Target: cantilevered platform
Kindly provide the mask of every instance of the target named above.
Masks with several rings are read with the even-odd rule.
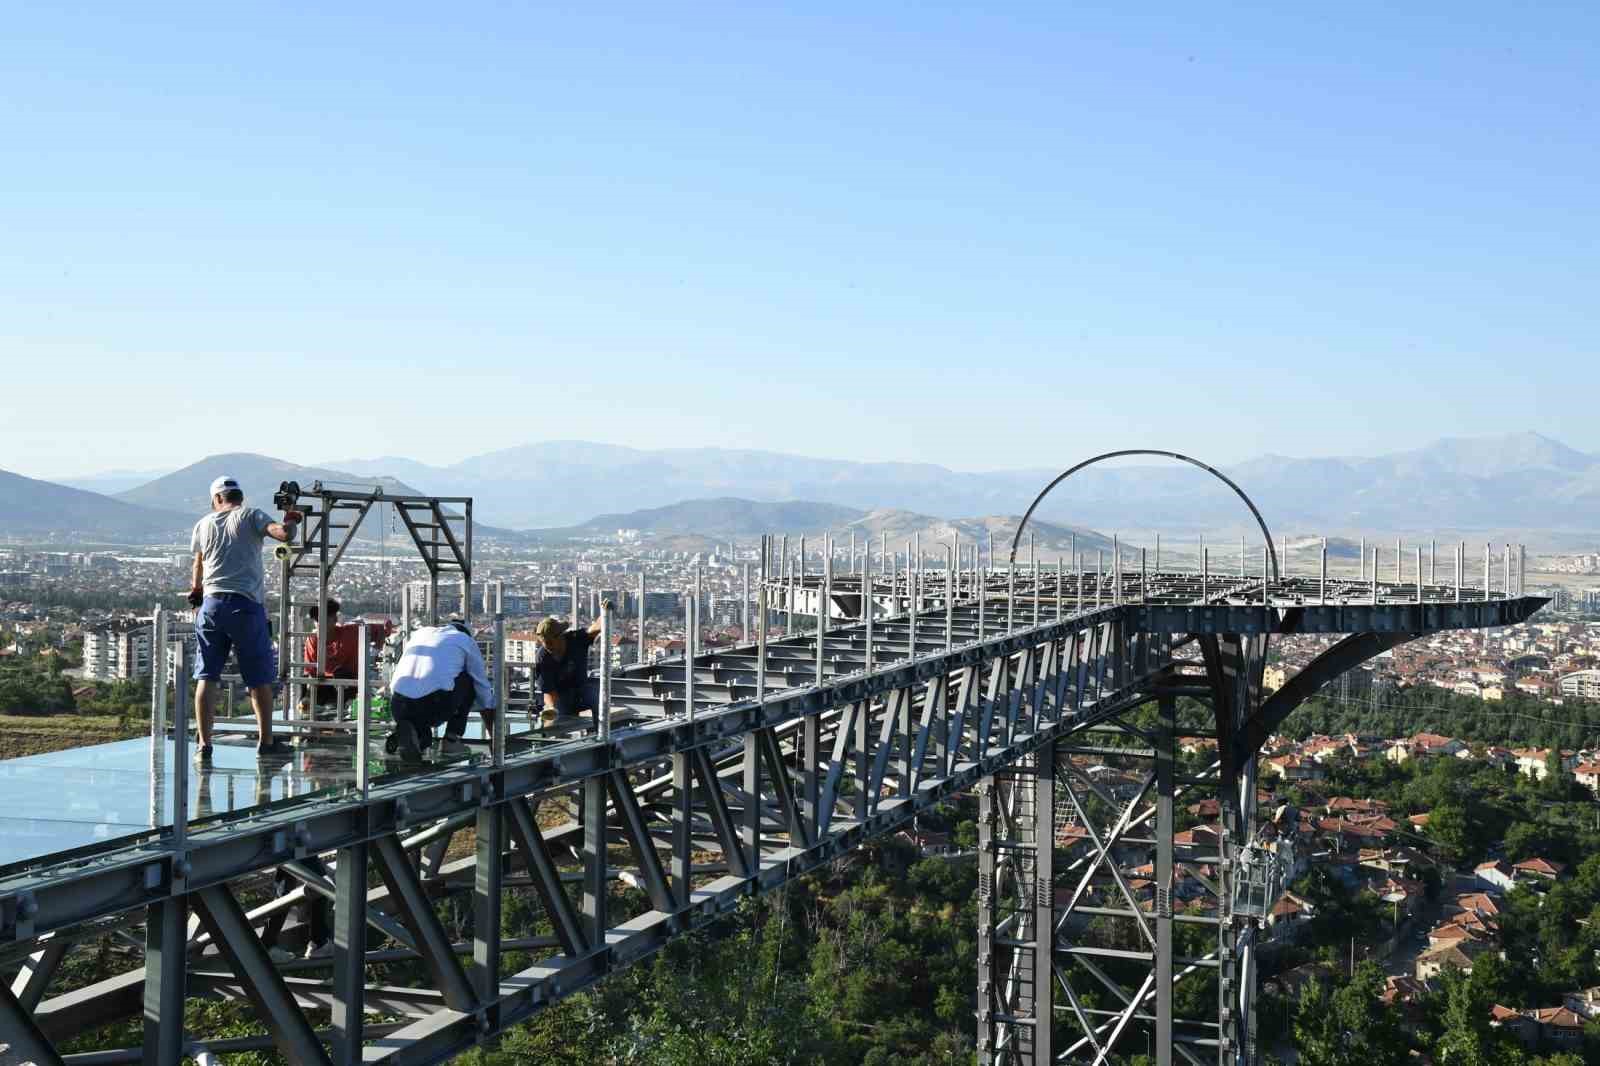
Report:
[[[190,1044],[174,1004],[188,993],[249,997],[272,1031],[256,1044],[276,1047],[291,1061],[441,1062],[722,913],[748,894],[778,885],[910,820],[916,813],[999,772],[1017,771],[1056,740],[1099,728],[1138,704],[1183,693],[1215,703],[1226,782],[1254,760],[1249,740],[1263,709],[1251,647],[1273,632],[1352,632],[1319,672],[1427,631],[1521,623],[1545,601],[1508,592],[1401,582],[1329,586],[1318,579],[1123,572],[1095,577],[1092,597],[1079,602],[1078,576],[980,575],[967,595],[917,597],[908,613],[835,625],[830,608],[815,631],[630,668],[612,677],[611,704],[619,716],[606,736],[512,737],[503,756],[372,778],[364,796],[338,768],[309,766],[268,774],[220,749],[209,787],[211,820],[192,823],[181,845],[162,833],[73,853],[48,853],[0,878],[0,960],[23,968],[0,1002],[0,1040],[41,1062],[61,1062],[54,1045],[98,1024],[144,1010],[145,1046],[104,1052],[97,1062],[172,1062]],[[144,921],[144,969],[52,998],[50,979],[71,944],[133,919]],[[318,897],[334,900],[335,953],[321,962],[274,965],[255,930],[274,915]],[[541,961],[513,972],[501,952],[532,947],[502,933],[502,892],[514,878],[537,894],[555,935]],[[302,883],[297,893],[246,913],[229,884],[278,869]],[[369,986],[368,965],[419,958],[431,974],[428,995]],[[432,901],[462,891],[472,896],[474,938],[453,945]],[[607,885],[616,877],[641,887],[650,901],[642,914],[614,915]],[[443,846],[463,827],[475,830],[475,855],[445,862]],[[983,986],[1015,1031],[1027,1004]],[[107,761],[137,782],[137,741]],[[364,1010],[377,1005],[402,1021],[368,1030]],[[795,604],[774,580],[765,586],[769,611]],[[1205,662],[1177,662],[1173,648],[1195,641]],[[315,1031],[306,1012],[330,1008],[333,1028]],[[571,803],[575,819],[552,829],[546,815]],[[983,964],[1015,966],[1017,948],[1005,947]],[[625,846],[632,861],[618,869],[608,852]],[[320,874],[305,862],[319,855],[332,873]],[[148,774],[137,813],[150,812]],[[382,888],[368,886],[369,866],[381,874]],[[1264,708],[1285,715],[1292,700]]]

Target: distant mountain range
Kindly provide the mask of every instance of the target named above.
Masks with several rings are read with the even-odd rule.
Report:
[[[136,505],[89,492],[0,470],[0,533],[11,535],[58,535],[81,538],[162,541],[180,536],[188,530],[197,516],[164,509]]]
[[[436,467],[403,457],[338,460],[309,468],[254,454],[219,455],[117,493],[110,502],[184,515],[198,514],[211,478],[224,471],[240,479],[252,501],[266,506],[279,480],[383,484],[393,491],[472,496],[480,526],[533,530],[540,538],[619,528],[750,537],[767,530],[889,528],[891,539],[922,529],[926,539],[966,521],[978,532],[1002,518],[945,521],[929,515],[1019,515],[1059,467],[970,473],[930,464],[860,462],[716,448],[642,450],[582,441],[557,441],[519,446]],[[1367,458],[1297,458],[1269,455],[1222,469],[1252,496],[1276,532],[1435,532],[1442,536],[1534,532],[1564,546],[1591,545],[1600,526],[1600,459],[1532,432],[1501,436],[1442,440],[1417,450]],[[1043,502],[1035,519],[1080,532],[1080,548],[1089,530],[1163,531],[1174,537],[1253,534],[1249,514],[1224,485],[1185,465],[1154,460],[1143,465],[1094,466],[1073,477]],[[0,532],[94,526],[92,492],[73,498],[19,487],[51,485],[22,478],[9,489],[18,500],[13,515],[0,515]],[[109,528],[126,521],[146,529],[161,518],[112,509],[96,512]],[[107,486],[126,473],[104,475]]]
[[[364,475],[388,474],[436,492],[474,495],[483,520],[513,528],[571,526],[626,501],[643,509],[722,496],[748,500],[806,500],[865,510],[890,508],[935,515],[1020,514],[1043,485],[1080,455],[1062,456],[1061,465],[972,474],[930,464],[859,462],[715,448],[641,450],[575,440],[523,445],[436,467],[397,457],[340,460],[326,465]],[[1274,528],[1395,531],[1501,529],[1600,531],[1600,456],[1584,454],[1535,432],[1501,436],[1442,440],[1421,449],[1374,457],[1294,458],[1271,454],[1223,469],[1252,496]],[[1102,529],[1167,529],[1176,532],[1247,528],[1249,516],[1226,488],[1190,467],[1153,460],[1145,465],[1101,466],[1082,471],[1045,500],[1039,517]]]
[[[766,533],[789,534],[793,550],[800,534],[818,538],[831,532],[837,544],[847,544],[853,533],[859,545],[870,542],[876,551],[886,539],[891,552],[902,552],[907,542],[919,537],[925,554],[934,555],[958,536],[965,550],[981,540],[986,550],[991,532],[997,553],[1008,551],[1021,515],[947,519],[899,509],[864,510],[831,504],[800,501],[769,503],[724,497],[686,501],[666,507],[599,516],[574,528],[539,530],[545,536],[607,534],[626,529],[658,537],[690,535],[748,540]],[[1053,555],[1069,552],[1074,544],[1083,553],[1112,549],[1112,539],[1092,530],[1071,528],[1036,520],[1029,524],[1036,551]]]

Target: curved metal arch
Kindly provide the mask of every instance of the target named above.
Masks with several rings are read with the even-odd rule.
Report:
[[[1056,486],[1078,471],[1109,459],[1132,456],[1150,456],[1170,458],[1190,464],[1209,473],[1229,487],[1247,507],[1257,522],[1267,543],[1273,579],[1279,578],[1276,546],[1260,511],[1238,484],[1212,466],[1192,457],[1169,451],[1149,449],[1124,449],[1101,454],[1072,466],[1052,480],[1035,498],[1028,508],[1018,526],[1009,555],[1009,564],[1014,566],[1022,532],[1039,504]]]

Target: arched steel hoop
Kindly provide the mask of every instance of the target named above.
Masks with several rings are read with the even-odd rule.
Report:
[[[1033,500],[1018,526],[1009,555],[1008,565],[1014,567],[1022,533],[1032,515],[1042,500],[1059,484],[1078,471],[1106,460],[1131,456],[1149,456],[1170,458],[1184,462],[1204,470],[1227,485],[1246,505],[1257,522],[1266,542],[1273,579],[1279,578],[1277,553],[1274,541],[1260,511],[1244,491],[1231,479],[1213,467],[1192,457],[1168,451],[1149,449],[1126,449],[1101,454],[1074,465],[1053,479]],[[1120,566],[1120,560],[1116,560],[1113,565]]]

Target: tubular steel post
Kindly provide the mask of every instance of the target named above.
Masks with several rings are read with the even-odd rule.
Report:
[[[505,618],[503,612],[497,611],[494,617],[493,639],[496,668],[495,673],[495,712],[490,738],[491,760],[495,767],[504,766],[506,737],[508,725],[509,667],[506,656],[506,641]]]
[[[401,588],[401,626],[402,642],[409,637],[412,626],[412,607],[411,586],[408,580]],[[286,632],[286,628],[279,631]]]
[[[1140,602],[1144,603],[1148,602],[1148,582],[1147,559],[1147,549],[1141,546],[1140,551]]]
[[[1492,560],[1492,546],[1490,542],[1485,542],[1483,562],[1483,600],[1488,601],[1490,597],[1492,578],[1491,564]]]
[[[1526,595],[1525,577],[1526,567],[1526,551],[1525,544],[1518,544],[1517,593],[1519,597]]]
[[[1122,600],[1121,568],[1120,555],[1120,542],[1118,534],[1113,534],[1112,567],[1112,598],[1114,604],[1121,604]]]
[[[980,581],[977,591],[977,638],[980,643],[986,639],[987,622],[986,617],[987,585]]]
[[[1324,535],[1321,539],[1319,582],[1319,604],[1325,605],[1327,601],[1327,572],[1328,566],[1327,539]]]
[[[1423,589],[1422,552],[1420,545],[1415,547],[1416,587],[1416,602],[1420,604],[1424,600]]]
[[[1031,572],[1030,579],[1032,583],[1032,615],[1031,624],[1035,627],[1039,625],[1040,605],[1041,595],[1040,590],[1038,562],[1030,547],[1030,568]]]
[[[870,538],[864,538],[861,587],[862,591],[861,610],[864,620],[866,650],[865,655],[865,668],[867,673],[871,673],[875,667],[874,645],[874,622],[876,610],[872,572],[872,563]]]
[[[1464,553],[1465,541],[1459,541],[1455,556],[1455,599],[1458,603],[1462,601],[1464,561]]]
[[[570,583],[570,612],[569,624],[572,629],[577,629],[579,624],[579,577],[574,573]]]
[[[149,762],[150,785],[150,823],[152,828],[159,828],[164,814],[164,797],[167,714],[167,692],[168,674],[166,653],[167,633],[167,614],[158,603],[152,614],[151,663],[152,674],[151,695],[152,706],[151,715]],[[176,683],[180,687],[185,683],[181,676]]]
[[[1065,592],[1064,581],[1065,575],[1063,558],[1058,554],[1056,565],[1055,612],[1057,622],[1065,616]]]
[[[1161,571],[1161,536],[1159,532],[1155,534],[1154,559],[1154,569],[1158,575]]]
[[[908,596],[908,634],[909,656],[914,658],[917,651],[917,635],[918,613],[917,608],[921,593],[918,581],[918,572],[910,566],[910,555],[908,554],[907,566]]]
[[[611,612],[603,601],[600,610],[601,630],[600,634],[601,654],[597,717],[597,731],[601,741],[609,741],[611,734],[610,696],[612,671]]]
[[[638,578],[637,619],[636,663],[641,664],[645,663],[645,630],[646,608],[646,575],[642,561]]]
[[[357,625],[358,644],[356,682],[356,720],[355,767],[357,791],[363,801],[369,797],[370,701],[368,685],[368,662],[370,655],[368,624],[364,615]],[[502,638],[497,641],[496,674],[503,673],[503,634],[496,634]]]
[[[1200,547],[1202,580],[1201,587],[1201,603],[1207,602],[1208,597],[1209,569],[1209,549]]]
[[[815,680],[818,687],[823,684],[825,676],[826,603],[828,580],[831,575],[831,559],[825,559],[823,565],[823,576],[817,599],[816,641],[815,654]]]
[[[175,852],[181,857],[186,845],[189,803],[188,792],[189,751],[188,746],[189,708],[192,690],[184,682],[187,671],[187,640],[180,640],[175,647],[176,679],[173,722],[173,741],[174,751],[172,779],[172,845]]]
[[[1366,536],[1360,537],[1360,555],[1361,565],[1360,579],[1364,584],[1367,580],[1366,565]]]
[[[793,635],[793,570],[788,548],[788,534],[783,534],[781,538],[779,580],[784,584],[785,596],[783,607],[785,635]]]
[[[1097,567],[1095,591],[1095,605],[1097,609],[1101,606],[1102,596],[1102,590],[1105,583],[1105,553],[1103,548],[1097,550]]]
[[[764,581],[758,588],[757,677],[757,701],[764,701],[766,693],[768,631],[768,602],[769,594],[767,585]],[[869,652],[869,669],[870,667],[870,650]]]
[[[1077,612],[1081,614],[1083,612],[1085,603],[1084,584],[1084,569],[1081,557],[1075,557],[1075,566],[1077,578]]]
[[[954,621],[953,548],[949,548],[947,559],[947,582],[945,592],[945,649],[947,653],[954,648]],[[1037,615],[1037,602],[1034,610]]]
[[[703,570],[701,564],[696,563],[694,573],[694,597],[696,605],[695,615],[696,637],[695,646],[698,651],[700,645],[700,638],[703,621],[701,613],[702,609],[705,604],[703,578]]]
[[[696,647],[696,636],[698,629],[698,605],[692,594],[686,597],[686,628],[684,658],[685,700],[685,713],[692,722],[694,718],[694,695]]]
[[[1015,563],[1008,563],[1007,575],[1008,579],[1007,614],[1006,629],[1007,634],[1014,632],[1014,624],[1016,591],[1015,574],[1016,570]]]
[[[1509,599],[1511,595],[1511,545],[1507,542],[1503,547],[1503,583],[1502,587],[1503,597]]]
[[[750,600],[750,565],[747,560],[743,565],[742,629],[742,642],[748,644],[750,640],[750,625],[751,621]]]

